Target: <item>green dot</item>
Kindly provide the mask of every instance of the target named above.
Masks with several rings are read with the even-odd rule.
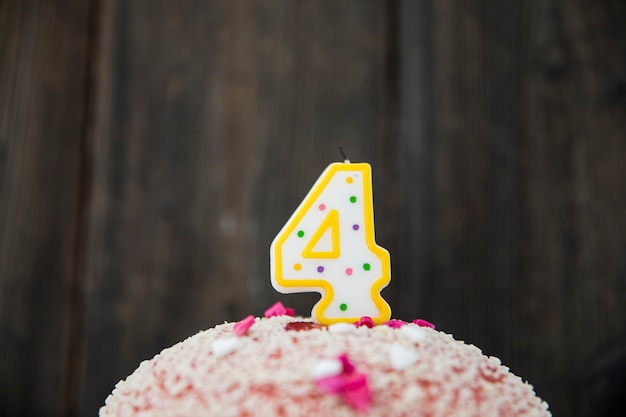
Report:
[[[363,268],[365,271],[369,271],[371,269],[371,265],[369,263],[365,263],[363,264]]]
[[[345,303],[341,303],[339,307],[341,311],[346,311],[348,307]]]
[[[349,199],[349,200],[351,203],[355,203],[357,201],[357,197],[355,196],[351,196]]]
[[[297,232],[297,236],[301,238],[302,237],[304,236],[304,232],[301,230]]]

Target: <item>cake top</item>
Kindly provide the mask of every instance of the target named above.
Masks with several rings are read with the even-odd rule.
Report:
[[[293,313],[279,305],[265,318],[248,317],[237,323],[225,323],[197,334],[163,351],[151,360],[142,362],[138,369],[124,381],[120,381],[100,411],[101,417],[118,416],[181,416],[204,415],[229,416],[495,416],[549,416],[548,406],[535,395],[532,387],[510,372],[494,357],[486,357],[477,347],[454,340],[452,336],[436,330],[428,322],[408,323],[392,320],[376,327],[365,318],[354,324],[339,323],[324,327],[309,320],[288,315]]]

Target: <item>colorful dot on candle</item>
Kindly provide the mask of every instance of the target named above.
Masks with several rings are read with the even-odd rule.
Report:
[[[346,311],[348,307],[347,304],[343,303],[339,305],[339,307],[341,311]]]
[[[351,203],[355,203],[357,201],[357,197],[355,196],[351,196],[349,199],[349,200]]]
[[[326,209],[326,205],[322,203],[323,204],[321,204],[318,206],[319,210],[323,211],[324,210]]]
[[[351,276],[353,272],[353,269],[351,268],[346,268],[345,273],[347,274],[345,275]]]
[[[354,224],[352,227],[354,231],[355,229],[355,231],[359,230],[359,226],[358,224]]]
[[[354,180],[353,179],[352,177],[348,177],[347,176],[346,181],[348,184],[352,184]]]
[[[324,272],[324,267],[322,266],[318,266],[317,268],[317,272],[321,273]]]
[[[294,263],[293,269],[297,271],[300,271],[302,269],[302,265],[298,263],[296,263],[295,265]]]
[[[297,232],[297,236],[301,238],[304,236],[304,231],[300,230]]]
[[[363,268],[365,271],[369,271],[371,269],[371,265],[369,263],[365,263],[363,264]]]

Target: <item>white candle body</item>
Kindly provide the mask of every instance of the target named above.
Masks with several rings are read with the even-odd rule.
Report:
[[[386,250],[375,243],[374,232],[372,187],[371,182],[371,167],[365,163],[333,163],[324,171],[300,205],[273,241],[270,250],[272,284],[277,291],[287,293],[316,291],[323,296],[314,307],[311,316],[322,324],[357,321],[361,316],[369,316],[378,324],[390,319],[391,309],[379,293],[390,281],[390,257]]]

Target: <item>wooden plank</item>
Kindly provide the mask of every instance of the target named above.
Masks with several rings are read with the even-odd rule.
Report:
[[[624,72],[624,62],[616,59],[626,46],[626,33],[622,24],[626,16],[626,9],[622,3],[592,4],[566,3],[549,7],[538,1],[532,10],[536,26],[544,29],[529,34],[538,58],[530,78],[533,85],[526,97],[528,119],[529,183],[531,245],[529,249],[531,273],[529,292],[535,294],[541,302],[533,303],[531,313],[544,321],[542,338],[534,340],[534,351],[543,350],[547,368],[542,374],[556,397],[555,413],[577,415],[618,415],[624,404],[626,353],[626,321],[623,254],[626,247],[626,196],[617,183],[626,178],[626,169],[621,161],[626,153],[623,135],[626,130],[626,112],[623,99],[614,91],[619,91],[619,74]]]
[[[519,53],[521,26],[519,12],[513,4],[489,7],[476,3],[443,2],[433,11],[441,20],[435,29],[434,55],[436,142],[435,153],[439,216],[439,257],[444,278],[441,287],[452,299],[434,306],[434,314],[442,315],[444,322],[454,320],[454,334],[462,338],[471,336],[476,343],[488,351],[492,349],[514,356],[516,345],[500,337],[509,327],[519,321],[515,310],[509,307],[516,303],[520,273],[523,216],[518,202],[523,196],[521,151],[523,140],[520,66],[523,58]]]
[[[398,203],[395,214],[387,217],[398,221],[394,228],[397,241],[392,256],[392,285],[394,290],[393,311],[394,317],[410,320],[420,317],[434,316],[433,309],[438,301],[430,295],[440,293],[432,286],[438,286],[442,277],[436,256],[437,248],[437,217],[435,173],[436,161],[434,157],[436,141],[433,113],[435,102],[433,94],[434,61],[433,38],[433,18],[432,1],[399,1],[398,5],[396,30],[397,66],[397,150],[396,154],[397,178],[390,180],[397,182],[397,195]]]
[[[335,145],[343,145],[353,159],[373,162],[378,241],[392,252],[394,279],[387,293],[397,318],[423,317],[502,358],[515,372],[532,381],[557,414],[581,416],[618,413],[626,368],[624,261],[625,236],[624,147],[623,63],[617,59],[625,48],[624,7],[619,2],[590,5],[536,2],[484,4],[477,2],[212,2],[197,5],[191,3],[105,2],[99,52],[97,89],[89,87],[89,43],[97,29],[92,8],[61,3],[45,6],[2,4],[0,42],[0,297],[0,357],[0,413],[12,415],[73,415],[81,384],[85,384],[80,412],[92,415],[116,380],[131,371],[140,360],[202,328],[261,310],[279,298],[306,314],[316,297],[276,297],[266,278],[268,244],[328,161],[337,159]],[[89,94],[98,93],[86,282],[80,281],[88,184]],[[87,284],[86,338],[87,354],[85,376],[81,380],[81,285]]]
[[[76,302],[80,296],[77,258],[79,254],[82,167],[81,156],[86,120],[86,97],[90,2],[56,1],[44,3],[2,2],[0,8],[0,304],[0,415],[18,416],[66,414],[76,405],[75,388],[71,381],[80,362],[80,351],[69,346],[80,339],[80,314]]]
[[[402,238],[394,270],[404,269],[410,276],[393,277],[417,302],[414,307],[409,300],[398,300],[402,314],[426,316],[448,331],[483,348],[486,353],[501,357],[512,370],[532,382],[557,415],[618,415],[623,406],[626,327],[623,251],[626,246],[626,195],[616,183],[626,178],[626,169],[620,161],[626,154],[623,138],[626,127],[623,94],[624,63],[617,58],[624,49],[626,40],[623,24],[626,8],[616,2],[604,5],[554,2],[442,2],[400,2],[399,67],[399,146],[407,151],[399,153],[402,220],[415,215]]]
[[[132,371],[141,360],[195,332],[225,320],[236,320],[250,313],[258,314],[279,298],[306,315],[317,297],[278,297],[269,284],[269,243],[325,166],[340,157],[335,147],[342,144],[354,160],[369,160],[374,164],[376,187],[381,190],[383,131],[381,117],[385,47],[385,11],[382,2],[341,2],[305,1],[179,2],[108,2],[104,9],[98,85],[93,194],[88,267],[85,394],[81,412],[92,415],[116,382]]]

